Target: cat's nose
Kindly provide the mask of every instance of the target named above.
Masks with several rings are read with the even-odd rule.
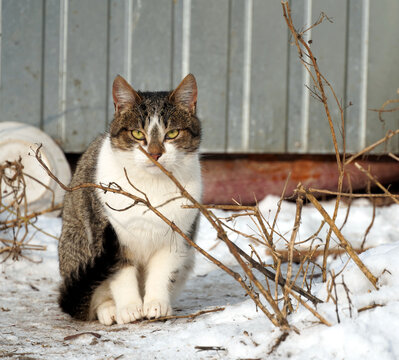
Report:
[[[151,153],[149,154],[154,160],[158,161],[157,160],[161,157],[162,153]]]

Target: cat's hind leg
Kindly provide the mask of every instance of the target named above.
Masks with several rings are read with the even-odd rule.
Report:
[[[96,317],[102,325],[111,325],[116,322],[116,306],[111,294],[110,287],[110,281],[106,280],[98,286],[94,292],[91,300],[90,309],[90,317],[93,321]]]
[[[96,312],[99,322],[104,325],[111,325],[116,322],[116,308],[115,303],[113,300],[109,300],[99,305]]]

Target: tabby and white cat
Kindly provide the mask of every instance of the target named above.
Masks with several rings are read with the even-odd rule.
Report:
[[[62,279],[59,301],[61,308],[72,317],[83,320],[97,320],[106,325],[128,323],[141,318],[155,318],[171,314],[171,302],[186,279],[194,260],[193,249],[163,221],[143,205],[139,204],[130,207],[132,200],[122,195],[91,188],[84,188],[65,194],[62,232],[59,244],[59,262]],[[173,182],[138,149],[139,144],[156,160],[169,170],[194,197],[199,199],[201,195],[201,178],[198,151],[201,134],[200,122],[196,116],[197,86],[194,76],[189,73],[173,92],[137,92],[120,76],[116,77],[113,84],[113,95],[115,114],[108,133],[99,136],[89,147],[79,161],[70,185],[75,186],[84,183],[118,184],[122,189],[138,196],[144,197],[130,185],[129,181],[147,196],[153,206],[158,206],[160,211],[190,237],[194,239],[198,218],[198,211],[194,209],[182,209],[186,202]],[[128,174],[129,182],[125,175],[124,168]]]

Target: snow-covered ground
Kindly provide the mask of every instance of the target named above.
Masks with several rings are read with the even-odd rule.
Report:
[[[223,311],[202,315],[194,319],[176,319],[163,322],[146,322],[124,325],[102,326],[98,322],[84,323],[72,320],[57,307],[57,288],[59,280],[56,240],[38,232],[32,242],[47,245],[47,251],[26,253],[31,259],[41,261],[36,263],[23,259],[15,262],[8,260],[0,265],[0,358],[27,359],[274,359],[399,359],[399,205],[377,208],[374,224],[366,239],[366,247],[374,247],[361,255],[362,260],[379,280],[379,291],[375,290],[354,264],[350,261],[336,281],[337,285],[339,324],[335,304],[330,301],[318,306],[317,311],[334,325],[328,327],[319,323],[309,311],[301,307],[289,317],[289,322],[299,330],[299,334],[292,331],[282,343],[269,355],[272,348],[281,334],[245,294],[238,283],[198,254],[194,273],[174,307],[176,314],[190,314],[201,310],[224,307]],[[353,203],[343,234],[355,246],[360,246],[372,215],[372,208],[366,200],[358,200]],[[228,265],[233,267],[234,261],[223,243],[217,242],[215,233],[205,221],[201,221],[198,243]],[[319,228],[321,217],[311,206],[304,206],[298,240],[305,239]],[[278,231],[288,237],[293,225],[296,204],[284,202],[279,216]],[[61,219],[41,217],[36,225],[57,236],[60,232]],[[278,197],[268,197],[259,204],[266,218],[274,219]],[[239,217],[235,225],[237,229],[247,232],[255,231],[253,224],[247,219]],[[324,300],[327,295],[326,286],[317,278],[313,288],[313,293]],[[330,268],[338,273],[347,262],[346,255],[330,260]],[[246,241],[233,235],[240,247],[248,249]],[[339,214],[338,225],[344,221],[346,209],[342,208]],[[332,214],[333,201],[322,204]],[[350,304],[342,282],[342,276],[349,290]],[[262,247],[257,251],[269,261]],[[328,229],[324,228],[319,235],[323,239]],[[362,311],[357,311],[371,305],[376,307]]]

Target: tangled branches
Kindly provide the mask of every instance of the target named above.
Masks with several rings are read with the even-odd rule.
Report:
[[[42,187],[47,191],[53,191],[39,180],[25,173],[21,158],[15,161],[7,161],[0,165],[0,254],[5,253],[8,255],[2,260],[5,261],[9,257],[15,260],[21,256],[26,257],[23,253],[23,250],[45,250],[46,246],[30,244],[32,237],[32,228],[38,231],[44,231],[35,225],[35,221],[39,215],[52,212],[61,209],[61,204],[54,204],[54,196],[50,207],[40,211],[30,211],[27,193],[27,179],[35,182],[38,186]]]

